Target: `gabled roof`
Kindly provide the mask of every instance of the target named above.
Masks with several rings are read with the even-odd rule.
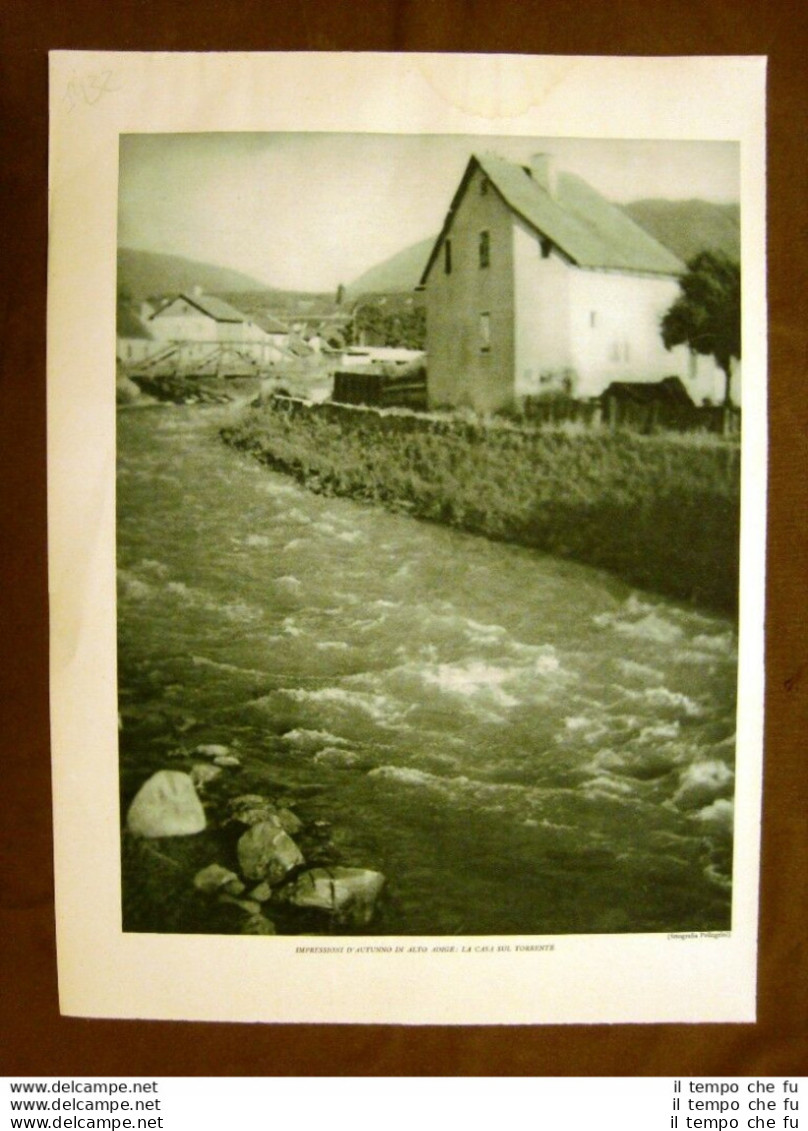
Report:
[[[228,303],[213,296],[182,293],[170,300],[155,313],[152,318],[160,316],[178,298],[182,299],[216,321],[230,323],[241,323],[247,320],[246,316]]]
[[[555,195],[551,195],[525,168],[494,155],[472,155],[421,279],[424,284],[441,245],[448,233],[452,220],[475,170],[480,168],[508,207],[575,265],[586,268],[669,275],[680,275],[686,267],[678,258],[635,223],[619,208],[609,202],[576,175],[562,172],[558,174]]]

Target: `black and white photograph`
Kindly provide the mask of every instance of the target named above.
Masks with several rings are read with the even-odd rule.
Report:
[[[410,135],[210,133],[125,135],[120,138],[117,316],[117,555],[123,931],[139,932],[443,937],[729,931],[731,924],[742,404],[739,145],[721,142]]]
[[[753,60],[391,55],[162,55],[64,52],[52,57],[48,412],[53,774],[60,1001],[68,1014],[172,1019],[440,1024],[746,1020],[754,1018],[762,739],[766,379],[762,65]],[[721,101],[696,97],[710,83],[721,85]]]

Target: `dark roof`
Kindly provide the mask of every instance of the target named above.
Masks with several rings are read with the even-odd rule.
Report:
[[[687,389],[678,377],[670,376],[658,382],[612,382],[601,395],[602,400],[612,397],[638,404],[648,404],[654,402],[662,402],[672,405],[688,406],[692,407],[694,403]]]
[[[246,321],[247,317],[241,312],[223,300],[213,296],[182,293],[170,300],[155,313],[152,318],[157,317],[177,298],[181,298],[218,322],[239,323]]]
[[[620,209],[608,201],[577,176],[562,172],[558,174],[555,195],[551,195],[525,168],[494,155],[472,155],[421,279],[424,284],[475,168],[480,168],[508,207],[554,246],[571,262],[581,267],[667,275],[680,275],[686,267],[678,258],[635,223]]]
[[[124,303],[118,303],[116,317],[116,331],[117,337],[127,339],[144,339],[151,340],[153,336],[145,324],[130,306]]]

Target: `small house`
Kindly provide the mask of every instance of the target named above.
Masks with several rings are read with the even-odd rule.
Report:
[[[597,398],[613,381],[656,382],[672,374],[680,378],[694,401],[715,398],[723,380],[712,358],[692,356],[684,345],[667,352],[660,337],[660,319],[679,293],[678,281],[685,264],[579,177],[557,170],[552,156],[538,153],[526,167],[492,155],[471,156],[421,278],[426,300],[429,405],[468,406],[485,413],[513,406],[525,398],[559,393],[578,398]]]
[[[168,299],[149,319],[148,325],[153,337],[164,343],[171,343],[181,346],[183,358],[186,362],[209,355],[212,346],[230,346],[259,365],[267,365],[285,358],[285,329],[277,326],[270,332],[226,301],[215,296],[203,294],[198,287],[191,292],[177,295]],[[284,338],[282,345],[278,338]]]

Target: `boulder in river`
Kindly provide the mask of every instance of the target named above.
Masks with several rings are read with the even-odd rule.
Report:
[[[230,749],[228,746],[219,744],[202,744],[197,746],[193,752],[196,755],[213,759],[230,755]]]
[[[215,766],[223,768],[234,768],[241,765],[241,761],[237,756],[230,754],[224,754],[215,757],[213,760]]]
[[[207,785],[218,777],[222,771],[220,767],[206,763],[195,763],[192,767],[190,773],[191,780],[196,788],[201,791]]]
[[[260,913],[248,917],[244,922],[241,929],[241,933],[245,935],[257,935],[261,936],[276,935],[275,924]]]
[[[330,912],[341,922],[362,927],[371,921],[375,905],[386,879],[380,872],[359,868],[334,867],[313,869],[302,874],[295,883],[290,898],[290,903],[302,908],[315,908]]]
[[[248,893],[249,898],[259,903],[263,903],[270,899],[272,892],[271,885],[265,881],[261,881],[258,885]]]
[[[245,886],[234,872],[218,864],[214,863],[199,871],[194,878],[194,885],[196,889],[208,894],[214,894],[218,892],[224,892],[231,896],[237,896],[244,892]]]
[[[303,827],[303,823],[297,815],[293,813],[290,809],[284,808],[277,811],[277,818],[285,832],[292,836],[301,831]]]
[[[154,838],[193,835],[204,830],[206,826],[206,817],[190,775],[177,771],[161,770],[152,775],[141,788],[130,805],[127,817],[127,827],[134,835],[146,838]]]
[[[238,809],[230,819],[246,826],[251,826],[265,822],[273,825],[277,828],[284,827],[276,810],[270,804],[251,808]]]
[[[266,821],[254,825],[240,838],[237,848],[239,863],[243,874],[246,878],[254,880],[265,880],[271,884],[276,883],[283,879],[290,870],[304,863],[304,858],[295,842],[276,824]]]

